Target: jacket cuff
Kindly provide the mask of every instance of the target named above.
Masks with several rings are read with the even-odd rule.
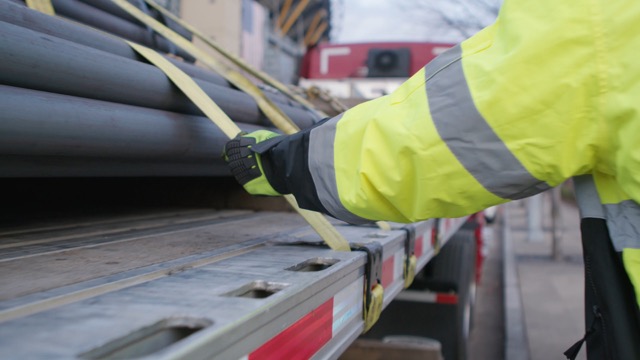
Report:
[[[320,212],[327,214],[328,212],[319,200],[314,183],[308,165],[309,140],[311,128],[310,128],[292,135],[280,137],[274,140],[267,149],[261,148],[257,152],[261,153],[261,160],[265,176],[273,188],[278,192],[282,194],[293,194],[301,208]]]

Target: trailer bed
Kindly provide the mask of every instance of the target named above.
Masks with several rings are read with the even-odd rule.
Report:
[[[272,211],[181,209],[181,210],[111,216],[94,216],[79,220],[48,221],[0,230],[0,351],[15,358],[122,358],[151,355],[155,358],[253,358],[261,354],[336,357],[363,331],[363,302],[367,256],[363,251],[337,252],[323,246],[320,238],[296,213]],[[426,264],[434,253],[431,241],[434,222],[419,223],[384,231],[374,226],[351,226],[332,219],[338,230],[353,244],[375,243],[379,247],[382,261],[380,279],[385,288],[384,307],[403,289],[403,267],[409,237],[414,243],[419,263]],[[307,327],[326,330],[323,334],[295,331]]]

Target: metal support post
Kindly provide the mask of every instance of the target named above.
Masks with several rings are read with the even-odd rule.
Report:
[[[556,261],[560,261],[563,256],[561,245],[561,243],[563,232],[562,224],[563,224],[562,218],[561,205],[561,194],[560,187],[556,187],[550,191],[551,201],[551,217],[552,245],[552,258]]]
[[[527,199],[527,228],[528,226],[527,240],[533,242],[542,241],[544,237],[544,234],[542,230],[542,197],[540,193]]]

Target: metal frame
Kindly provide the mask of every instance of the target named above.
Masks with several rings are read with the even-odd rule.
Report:
[[[171,324],[202,324],[203,329],[154,354],[153,358],[212,358],[216,359],[241,358],[257,350],[327,302],[342,293],[352,305],[333,326],[336,331],[314,354],[314,358],[333,358],[343,351],[363,330],[362,310],[366,254],[362,252],[337,252],[318,245],[320,238],[307,226],[286,230],[281,226],[265,228],[261,236],[247,236],[242,242],[232,245],[215,245],[234,229],[252,227],[254,232],[258,230],[256,220],[264,217],[264,223],[295,224],[300,220],[293,214],[280,213],[234,214],[204,213],[188,214],[173,231],[175,244],[210,237],[211,251],[95,279],[76,285],[69,285],[0,302],[0,351],[21,358],[92,357],[108,344],[113,347],[146,329]],[[406,250],[408,232],[395,225],[395,230],[385,231],[372,227],[358,227],[337,223],[338,231],[355,244],[379,243],[382,249],[383,272],[382,277],[389,279],[384,296],[384,307],[399,294],[404,285],[402,267]],[[100,222],[69,230],[57,229],[71,237],[60,256],[64,257],[65,251],[88,251],[96,246],[109,246],[109,242],[91,244],[84,241],[83,233],[101,239],[100,230],[118,228],[118,221],[110,221],[107,228]],[[140,231],[120,236],[118,241],[150,241],[165,234],[175,219],[165,214],[156,221],[145,218]],[[49,240],[46,233],[37,229],[22,231],[15,229],[0,236],[42,237],[40,246],[46,245],[47,241],[60,242],[60,235]],[[409,225],[415,228],[416,241],[431,235],[435,222],[428,221]],[[294,266],[310,260],[329,266],[318,271],[290,271]],[[251,289],[275,293],[263,298],[236,296]],[[426,264],[434,255],[433,249],[429,248],[417,253],[419,263]],[[121,226],[137,228],[134,220],[126,220]],[[445,236],[455,228],[454,221],[449,229],[437,229]],[[51,251],[45,249],[31,256],[47,256]],[[0,260],[0,268],[3,262],[11,262],[10,256]],[[268,216],[279,218],[276,222]]]

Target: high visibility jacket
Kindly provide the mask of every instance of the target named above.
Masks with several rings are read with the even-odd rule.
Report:
[[[432,61],[391,94],[362,104],[307,131],[279,143],[273,150],[274,173],[282,172],[287,179],[271,176],[281,190],[293,192],[303,207],[321,210],[346,221],[357,223],[367,219],[407,222],[440,217],[456,217],[476,212],[494,205],[540,193],[576,175],[591,175],[595,190],[583,210],[587,215],[606,219],[613,246],[621,255],[627,275],[634,286],[636,299],[640,299],[640,125],[640,1],[573,0],[560,2],[549,0],[532,1],[506,0],[495,23]]]

